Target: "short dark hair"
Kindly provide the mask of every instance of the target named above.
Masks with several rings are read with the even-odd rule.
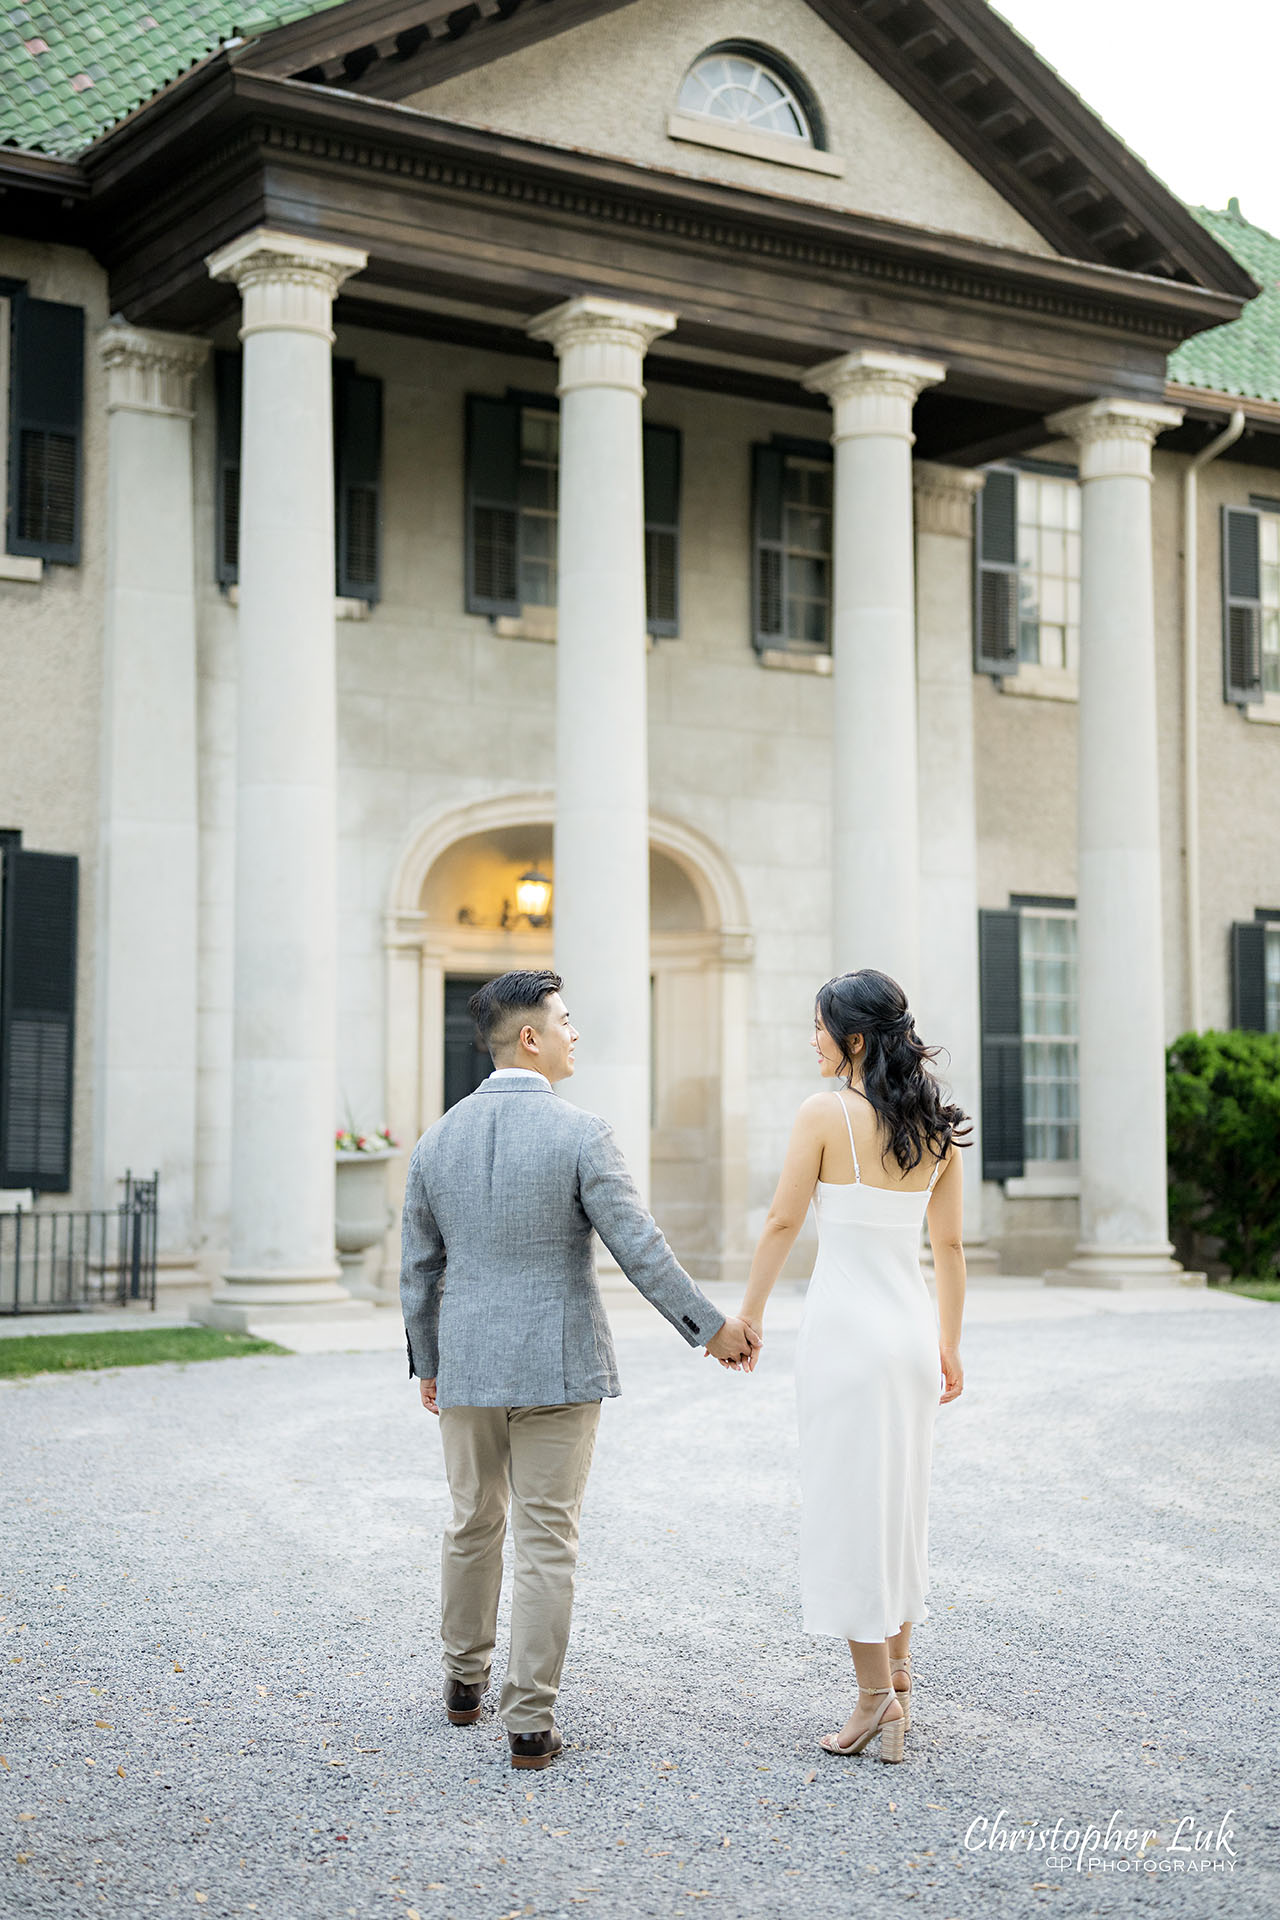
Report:
[[[510,971],[486,983],[469,1000],[469,1010],[477,1025],[481,1038],[492,1056],[512,1045],[531,1014],[536,1014],[548,997],[562,989],[562,977],[550,969]]]

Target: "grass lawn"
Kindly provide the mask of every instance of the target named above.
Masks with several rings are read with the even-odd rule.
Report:
[[[1247,1281],[1243,1280],[1221,1283],[1218,1290],[1271,1302],[1280,1301],[1280,1280],[1272,1281]]]
[[[255,1354],[281,1354],[288,1351],[274,1343],[245,1335],[199,1326],[172,1328],[106,1330],[60,1335],[18,1335],[0,1338],[0,1378],[73,1370],[110,1368],[165,1362],[201,1361]]]

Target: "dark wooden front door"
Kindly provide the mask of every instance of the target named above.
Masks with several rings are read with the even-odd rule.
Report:
[[[486,977],[446,976],[444,1020],[444,1103],[446,1110],[475,1090],[492,1071],[491,1057],[481,1042],[474,1022],[468,1010],[468,1001]]]

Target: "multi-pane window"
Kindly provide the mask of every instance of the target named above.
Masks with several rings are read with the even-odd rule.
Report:
[[[1280,513],[1262,512],[1259,516],[1260,591],[1261,609],[1261,672],[1263,692],[1280,692]]]
[[[559,413],[555,403],[510,394],[504,398],[470,395],[466,404],[466,607],[469,612],[517,620],[525,609],[554,609],[557,603]],[[679,429],[645,422],[642,428],[646,623],[650,634],[672,636],[679,632],[679,550],[681,439]],[[555,623],[544,616],[537,624],[539,638],[553,636]]]
[[[1077,925],[1075,912],[1067,909],[1022,909],[1019,942],[1021,986],[1024,1152],[1027,1163],[1076,1162],[1079,1157],[1077,974]]]
[[[1268,925],[1265,934],[1265,1030],[1274,1033],[1280,1032],[1280,925]]]
[[[788,457],[785,464],[783,491],[783,615],[785,640],[816,648],[830,647],[831,564],[833,468],[831,462]]]
[[[755,543],[754,572],[754,638],[757,649],[825,653],[831,649],[832,512],[833,470],[831,459],[817,442],[786,446],[773,442],[753,447],[753,479]]]
[[[793,138],[811,145],[812,135],[807,118],[792,86],[779,74],[745,51],[729,50],[711,52],[698,60],[686,76],[677,101],[682,111],[761,132]]]
[[[555,606],[557,595],[556,565],[559,415],[523,407],[520,412],[519,503],[519,596],[523,606]]]
[[[1057,668],[1077,667],[1080,609],[1080,488],[1075,479],[1021,471],[1017,478],[1017,550],[1019,569],[1019,660]]]

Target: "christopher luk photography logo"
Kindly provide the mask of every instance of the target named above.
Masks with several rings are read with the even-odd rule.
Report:
[[[1234,1810],[1229,1808],[1219,1817],[1185,1815],[1156,1827],[1131,1824],[1118,1809],[1111,1814],[1104,1827],[1088,1822],[1073,1825],[1061,1817],[1051,1826],[1038,1826],[1031,1820],[1013,1821],[1007,1808],[1000,1808],[994,1816],[978,1815],[968,1824],[963,1841],[966,1851],[1040,1855],[1046,1872],[1141,1874],[1232,1874],[1236,1859]]]

